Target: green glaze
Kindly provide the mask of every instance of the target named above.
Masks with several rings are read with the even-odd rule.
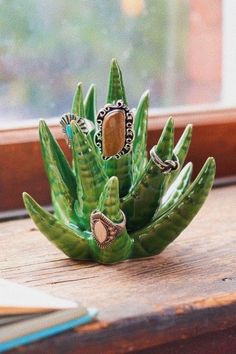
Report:
[[[84,100],[84,109],[85,117],[91,121],[94,125],[95,127],[96,123],[96,90],[95,85],[91,85]],[[92,132],[92,135],[94,135],[94,129]]]
[[[165,190],[166,184],[168,180],[168,176],[163,174],[153,161],[151,158],[142,175],[126,197],[122,199],[122,209],[127,217],[127,228],[129,231],[136,230],[148,223],[161,203],[160,202]],[[174,136],[174,122],[172,118],[170,118],[165,125],[163,132],[155,149],[156,152],[161,159],[165,160],[171,158],[173,154]],[[146,208],[142,208],[144,204]]]
[[[73,206],[76,199],[76,181],[72,171],[61,149],[58,144],[53,137],[50,131],[45,122],[46,121],[41,120],[39,124],[39,134],[44,165],[51,189],[52,200],[56,216],[60,219],[65,223],[68,224],[70,221],[75,219],[75,215]]]
[[[87,118],[94,126],[94,117],[96,109],[96,103],[95,90],[94,85],[91,85],[91,86],[85,98],[86,99],[83,99],[83,95],[82,82],[78,83],[77,87],[75,91],[72,103],[71,112],[72,113],[81,118]],[[93,144],[93,140],[92,138],[94,134],[94,130],[92,130],[87,136],[94,151],[96,151],[96,150]]]
[[[177,157],[181,168],[168,174],[163,174],[157,165],[147,157],[147,125],[149,98],[149,94],[147,90],[141,98],[136,111],[134,124],[135,136],[132,152],[118,160],[114,158],[103,161],[92,139],[94,132],[85,135],[74,121],[70,125],[72,136],[72,152],[73,170],[68,162],[64,154],[44,121],[40,121],[39,128],[40,141],[45,170],[50,184],[54,215],[48,213],[35,202],[28,194],[24,193],[23,197],[25,205],[31,217],[41,232],[62,251],[69,257],[76,260],[89,260],[105,264],[109,264],[128,259],[146,257],[159,253],[173,241],[191,221],[203,204],[212,186],[215,173],[215,163],[213,158],[208,159],[195,180],[191,184],[192,162],[183,167],[190,145],[192,132],[192,126],[188,125],[174,148],[174,123],[171,117],[167,122],[154,150],[163,161]],[[122,230],[111,243],[102,248],[97,244],[91,230],[91,215],[95,210],[99,211],[115,224],[125,224]],[[88,119],[94,124],[96,113],[96,97],[94,84],[90,87],[85,99],[83,99],[82,84],[78,84],[74,97],[72,107],[72,113]],[[107,103],[114,103],[120,98],[127,104],[121,71],[114,58],[111,65],[108,88]]]
[[[182,170],[166,192],[161,202],[161,205],[154,215],[153,219],[155,219],[159,217],[171,208],[173,204],[175,204],[185,191],[189,185],[190,183],[192,172],[193,166],[191,162],[189,162]]]
[[[147,154],[147,130],[148,118],[149,96],[149,91],[146,91],[142,96],[139,102],[135,116],[135,121],[134,125],[135,131],[135,138],[133,146],[132,167],[133,171],[132,172],[132,183],[134,184],[139,178],[143,173],[148,161]]]
[[[100,196],[98,205],[97,209],[104,213],[112,222],[119,223],[122,221],[123,217],[122,212],[120,208],[119,189],[119,181],[117,177],[113,176],[108,181],[104,187],[103,191]]]
[[[120,197],[125,196],[128,192],[131,186],[132,176],[132,158],[131,154],[128,154],[118,160],[116,158],[112,158],[104,162],[104,167],[106,174],[110,177],[117,176],[119,180],[120,192]],[[108,86],[107,103],[112,104],[117,102],[117,100],[122,100],[126,105],[127,103],[126,96],[123,81],[122,74],[116,59],[113,59],[111,65],[108,82]]]
[[[68,256],[74,259],[80,259],[82,260],[91,259],[89,247],[86,237],[81,231],[77,232],[74,231],[70,228],[62,223],[54,216],[47,212],[36,203],[27,193],[23,193],[23,197],[24,203],[31,217],[41,232],[52,242]]]
[[[85,113],[83,97],[82,85],[81,81],[77,86],[76,91],[75,91],[72,103],[71,112],[79,117],[85,117]]]
[[[125,104],[129,104],[127,102],[125,90],[123,82],[122,73],[116,59],[112,59],[111,65],[108,82],[108,84],[107,103],[114,104],[117,100],[122,99]]]
[[[188,153],[191,142],[192,136],[192,125],[190,124],[188,124],[185,129],[182,135],[179,140],[174,149],[174,153],[177,157],[179,161],[180,166],[180,170],[183,167],[186,157]],[[171,185],[178,175],[179,174],[179,170],[175,171],[173,171],[169,178],[168,185],[169,186]]]
[[[107,177],[105,173],[99,160],[98,160],[93,148],[92,148],[89,140],[85,134],[81,131],[78,125],[74,122],[72,122],[71,125],[73,137],[72,140],[72,150],[74,165],[76,179],[77,185],[77,200],[75,204],[75,210],[79,220],[81,221],[80,226],[84,229],[88,229],[90,224],[90,215],[93,210],[96,209],[100,195],[102,191],[107,180]]]
[[[189,187],[178,201],[173,205],[171,209],[160,218],[153,221],[146,227],[130,235],[134,238],[138,239],[144,249],[151,255],[159,253],[181,233],[188,225],[199,210],[204,202],[213,183],[215,172],[215,162],[213,158],[208,158],[202,169],[196,179]]]
[[[111,245],[112,246],[102,249],[97,245],[95,239],[91,244],[92,253],[94,258],[98,260],[100,263],[104,263],[117,262],[129,258],[133,245],[133,241],[128,234],[126,228],[115,240]],[[111,177],[105,186],[100,198],[98,205],[98,210],[104,213],[105,216],[109,218],[112,222],[119,223],[123,220],[123,215],[120,209],[119,188],[119,182],[117,177]]]

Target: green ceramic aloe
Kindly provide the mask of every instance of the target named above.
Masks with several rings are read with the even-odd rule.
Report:
[[[45,168],[50,185],[54,214],[50,214],[38,205],[27,193],[23,194],[24,203],[31,217],[41,232],[52,242],[69,257],[76,260],[90,260],[107,264],[117,262],[128,259],[151,256],[159,253],[173,241],[191,221],[203,204],[212,186],[215,173],[215,163],[213,158],[208,158],[195,180],[191,184],[192,162],[183,166],[191,142],[192,126],[188,125],[174,148],[174,123],[172,117],[167,121],[160,138],[154,150],[163,161],[170,159],[175,156],[179,159],[180,169],[169,174],[163,174],[159,167],[147,156],[147,128],[149,93],[145,92],[141,98],[135,114],[134,125],[135,136],[132,152],[119,159],[112,158],[104,161],[94,143],[94,129],[86,135],[74,121],[70,125],[72,161],[72,168],[44,121],[40,121],[39,128],[40,140]],[[105,248],[100,248],[93,235],[90,224],[93,210],[101,211],[112,223],[120,223],[126,216],[126,222],[120,234]],[[96,126],[96,97],[94,84],[90,88],[84,100],[80,83],[76,90],[72,106],[72,113],[89,120]],[[108,89],[107,103],[112,104],[120,100],[127,104],[121,72],[116,60],[112,60]]]

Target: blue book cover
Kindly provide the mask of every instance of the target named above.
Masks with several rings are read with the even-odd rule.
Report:
[[[38,315],[32,319],[28,319],[9,325],[0,327],[0,353],[6,352],[8,350],[40,340],[66,331],[76,327],[87,323],[93,320],[97,313],[95,309],[88,310],[86,314],[81,314],[81,309],[72,309],[70,310],[62,310],[56,311],[45,315]]]

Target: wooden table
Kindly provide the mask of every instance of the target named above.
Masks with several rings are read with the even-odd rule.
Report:
[[[129,352],[152,353],[182,353],[211,354],[236,353],[236,186],[213,190],[205,205],[193,222],[174,243],[169,246],[161,255],[141,260],[130,261],[111,266],[105,266],[84,262],[77,263],[68,259],[41,235],[29,219],[0,223],[0,265],[1,277],[39,288],[56,295],[80,301],[87,306],[97,307],[99,311],[98,321],[71,331],[14,351],[21,353],[87,353],[122,353]]]

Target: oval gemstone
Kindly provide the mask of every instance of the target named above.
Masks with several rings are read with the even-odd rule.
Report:
[[[94,234],[96,235],[94,235],[98,241],[98,242],[103,243],[107,238],[107,231],[105,227],[101,221],[97,221],[94,226]]]
[[[123,111],[121,110],[114,110],[106,115],[103,121],[102,130],[102,145],[103,155],[107,157],[110,157],[115,155],[122,150],[125,144],[125,129],[126,131],[125,122],[125,115]]]

